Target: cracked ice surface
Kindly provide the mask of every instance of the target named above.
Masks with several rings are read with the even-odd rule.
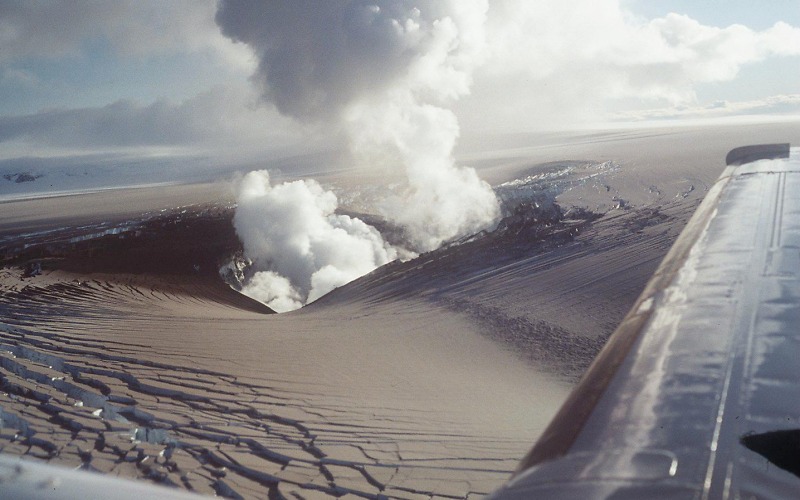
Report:
[[[137,477],[202,493],[234,497],[353,496],[365,498],[465,498],[485,494],[504,482],[564,396],[568,385],[537,372],[478,333],[465,320],[421,300],[365,306],[354,303],[278,316],[265,316],[217,303],[202,284],[155,278],[95,277],[87,281],[58,271],[24,281],[12,270],[2,270],[0,345],[0,452],[37,457],[54,463],[126,477]]]

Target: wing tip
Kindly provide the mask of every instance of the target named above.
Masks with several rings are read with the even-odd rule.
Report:
[[[726,165],[731,166],[736,166],[760,160],[790,158],[790,143],[780,143],[778,144],[765,144],[745,146],[732,149],[726,156]]]

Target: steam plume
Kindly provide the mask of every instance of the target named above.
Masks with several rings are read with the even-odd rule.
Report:
[[[239,2],[221,1],[216,19],[226,37],[249,44],[259,59],[258,69],[253,78],[264,96],[283,113],[304,122],[331,123],[346,130],[354,150],[363,155],[390,155],[401,159],[408,182],[401,193],[383,201],[379,207],[383,216],[405,228],[412,249],[423,251],[433,250],[444,242],[494,226],[499,214],[499,204],[492,190],[472,169],[456,166],[451,153],[460,132],[455,114],[443,107],[469,92],[473,69],[482,62],[486,48],[484,28],[488,6],[487,0],[389,0],[377,2],[363,0]],[[248,209],[249,195],[243,195],[237,214],[237,231],[244,242],[247,254],[267,270],[289,279],[295,292],[291,300],[312,300],[360,270],[368,271],[395,255],[374,230],[357,219],[334,217],[335,201],[313,181],[267,188]],[[374,252],[365,263],[350,262],[329,268],[317,258],[305,258],[310,234],[317,245],[325,245],[324,254],[346,254],[336,244],[354,244],[352,240],[323,239],[340,235],[330,230],[346,227]],[[274,228],[259,209],[298,215]],[[273,288],[287,288],[276,276],[262,276],[259,281]],[[290,228],[297,223],[309,225],[306,230]],[[300,233],[302,242],[293,241]]]
[[[315,180],[292,181],[272,187],[267,171],[254,171],[246,175],[241,182],[234,222],[237,233],[243,241],[245,253],[252,259],[256,273],[242,292],[265,303],[278,312],[293,310],[364,274],[396,258],[395,250],[384,242],[377,230],[358,219],[336,214],[337,198],[332,192],[324,190]]]

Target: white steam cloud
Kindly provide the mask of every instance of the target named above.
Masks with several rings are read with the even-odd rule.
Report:
[[[486,51],[485,25],[488,6],[487,0],[389,0],[381,2],[358,0],[324,2],[289,0],[245,4],[222,1],[216,19],[225,35],[251,46],[260,61],[254,80],[260,85],[264,98],[274,103],[280,111],[303,121],[336,123],[346,129],[355,150],[362,154],[400,155],[408,180],[405,193],[382,204],[382,215],[406,228],[412,248],[423,251],[434,249],[444,242],[494,225],[500,210],[492,189],[472,171],[455,165],[451,153],[460,131],[454,114],[443,106],[469,93],[473,70],[483,61]]]
[[[357,148],[361,150],[373,150],[377,147],[392,151],[399,155],[405,167],[407,186],[403,194],[387,198],[379,207],[383,216],[405,228],[412,247],[420,251],[433,250],[447,241],[492,227],[499,216],[499,204],[491,187],[479,178],[474,170],[455,165],[451,153],[458,135],[458,125],[454,114],[448,110],[417,102],[408,94],[395,96],[383,102],[363,105],[353,109],[348,124]]]
[[[397,257],[396,251],[384,241],[377,230],[358,219],[336,214],[337,198],[332,192],[323,189],[315,180],[294,181],[272,186],[267,171],[256,171],[248,173],[241,181],[234,223],[237,233],[243,242],[245,254],[252,260],[256,272],[243,289],[244,293],[265,303],[278,312],[290,311],[315,300],[333,289],[365,274]]]
[[[402,193],[385,200],[379,207],[383,216],[405,228],[410,248],[427,252],[450,240],[494,226],[501,210],[493,191],[472,169],[456,166],[451,155],[460,131],[455,114],[443,107],[469,93],[473,70],[483,61],[486,51],[485,27],[488,0],[389,0],[378,2],[359,0],[281,0],[268,2],[220,2],[216,20],[226,36],[249,45],[260,61],[254,78],[264,97],[283,113],[305,122],[334,124],[347,132],[354,150],[367,158],[400,157],[408,180]],[[356,219],[334,216],[335,198],[311,181],[261,189],[256,197],[245,186],[237,213],[237,229],[249,257],[274,274],[260,276],[258,287],[270,290],[266,298],[280,304],[307,302],[395,257],[373,229]],[[245,182],[269,186],[260,173]],[[355,254],[349,249],[355,245],[362,249]],[[270,222],[276,214],[280,224]]]
[[[350,104],[344,115],[344,120],[355,149],[362,152],[387,151],[398,154],[405,168],[407,188],[404,194],[386,200],[380,207],[384,216],[406,228],[413,248],[424,251],[435,249],[446,241],[493,227],[500,213],[498,202],[490,186],[479,178],[473,169],[456,166],[451,154],[460,131],[455,113],[441,106],[469,93],[473,70],[483,62],[486,50],[485,24],[488,7],[486,0],[451,2],[427,2],[425,12],[416,7],[409,8],[394,24],[393,35],[404,41],[404,45],[414,49],[405,62],[405,68],[386,90],[376,95],[366,95]],[[432,18],[426,17],[426,13],[440,16]],[[376,16],[381,11],[372,9]]]

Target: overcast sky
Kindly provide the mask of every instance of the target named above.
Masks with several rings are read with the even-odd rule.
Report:
[[[750,115],[800,115],[800,4],[795,0],[702,0],[439,0],[228,2],[193,0],[68,1],[9,0],[0,3],[0,162],[25,157],[71,157],[89,154],[164,155],[211,155],[227,161],[246,152],[256,157],[299,147],[307,140],[326,141],[342,133],[354,141],[353,126],[381,119],[364,114],[378,103],[402,101],[401,94],[419,104],[453,111],[462,134],[579,128],[609,122]]]

